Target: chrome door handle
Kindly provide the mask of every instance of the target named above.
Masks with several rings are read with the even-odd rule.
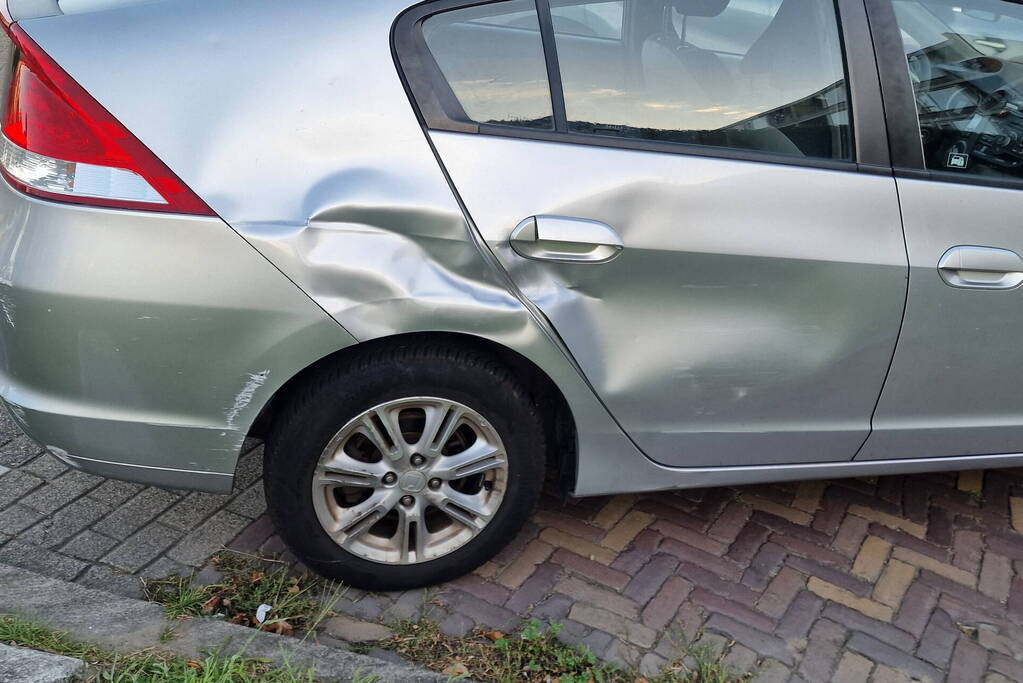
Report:
[[[511,233],[510,242],[513,249],[524,258],[569,263],[605,263],[617,257],[624,247],[622,239],[614,229],[603,223],[591,220],[566,217],[540,215],[524,219]]]
[[[938,263],[938,271],[943,280],[950,286],[962,288],[993,289],[1013,289],[1023,283],[1023,259],[1014,251],[998,248],[974,246],[957,246],[947,250]]]

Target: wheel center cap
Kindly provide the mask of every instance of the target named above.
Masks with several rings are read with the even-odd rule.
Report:
[[[409,471],[404,473],[399,477],[398,484],[401,490],[408,493],[417,493],[423,490],[427,484],[427,479],[425,474],[419,471]]]

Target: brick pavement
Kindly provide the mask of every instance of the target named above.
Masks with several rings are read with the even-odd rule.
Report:
[[[565,639],[590,646],[598,655],[653,671],[676,654],[688,638],[727,649],[729,662],[741,669],[756,669],[762,681],[1023,681],[1023,470],[1005,470],[714,489],[567,501],[548,494],[524,531],[494,560],[475,573],[440,587],[394,594],[348,591],[337,609],[358,618],[385,622],[429,614],[447,633],[460,634],[476,627],[509,629],[528,618],[563,622]],[[138,594],[140,578],[198,569],[223,545],[247,552],[285,552],[263,512],[259,449],[254,443],[242,459],[236,492],[225,496],[167,491],[103,479],[67,469],[3,421],[0,434],[0,561],[122,594]]]

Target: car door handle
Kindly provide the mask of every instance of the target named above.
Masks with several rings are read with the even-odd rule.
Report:
[[[567,263],[605,263],[617,257],[624,247],[621,237],[612,227],[598,221],[577,218],[541,215],[529,217],[518,224],[511,234],[510,241],[512,248],[520,255],[528,259],[543,260]]]
[[[941,258],[938,265],[939,274],[948,285],[961,288],[994,289],[1013,289],[1023,283],[1023,259],[1014,251],[991,247],[969,246],[957,246],[948,250]]]

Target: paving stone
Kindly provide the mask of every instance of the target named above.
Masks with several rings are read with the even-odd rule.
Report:
[[[181,532],[157,523],[152,523],[131,536],[103,557],[103,562],[128,572],[136,572],[151,562],[164,552],[181,537]]]
[[[117,544],[116,540],[87,529],[68,541],[64,546],[59,549],[61,553],[87,561],[95,561],[111,550]]]
[[[41,519],[45,515],[35,510],[31,509],[19,504],[15,504],[0,510],[0,533],[12,535],[18,534],[31,526]]]
[[[75,582],[87,587],[100,590],[131,598],[139,598],[143,596],[142,584],[139,577],[133,574],[123,572],[117,569],[101,565],[92,565]]]
[[[791,669],[780,662],[772,659],[768,659],[762,663],[758,669],[754,674],[753,683],[785,683],[790,680],[791,674]]]
[[[575,600],[563,595],[559,595],[555,594],[550,596],[535,607],[532,613],[532,617],[537,619],[544,620],[551,622],[559,622],[566,618]]]
[[[809,633],[809,641],[798,669],[800,674],[809,681],[825,681],[829,680],[842,654],[842,645],[846,636],[846,630],[835,622],[825,619],[819,619]]]
[[[570,611],[569,618],[584,624],[607,632],[644,648],[652,647],[656,641],[657,632],[648,627],[601,608],[577,602]]]
[[[43,484],[43,480],[40,478],[20,470],[11,470],[0,477],[0,509],[16,501],[24,496],[29,492]]]
[[[454,613],[445,616],[439,623],[439,629],[444,635],[457,638],[463,637],[472,631],[475,626],[475,622],[462,614]]]
[[[437,598],[422,590],[388,594],[348,590],[334,608],[340,619],[382,623],[429,614],[449,635],[463,635],[476,628],[510,631],[529,619],[563,623],[562,640],[591,647],[598,656],[640,667],[647,675],[681,654],[677,642],[700,637],[725,649],[728,663],[764,681],[897,681],[948,674],[950,680],[1023,679],[1023,575],[1023,535],[1011,528],[1013,511],[1023,520],[1023,469],[988,477],[936,474],[694,490],[565,502],[549,489],[531,521],[499,555],[471,575],[441,587]],[[193,572],[224,544],[246,554],[270,552],[303,569],[281,543],[264,511],[261,446],[241,457],[234,495],[183,494],[92,477],[69,469],[22,438],[0,446],[0,562],[17,563],[112,591],[138,594],[141,579]],[[962,482],[983,487],[981,505],[959,488]],[[964,636],[958,626],[978,629],[979,642]],[[340,639],[323,633],[324,645],[346,647]]]
[[[390,638],[393,634],[392,630],[379,624],[358,620],[343,615],[326,619],[322,625],[326,632],[333,636],[349,642],[360,643],[381,641]]]
[[[1009,559],[988,551],[984,556],[978,587],[982,593],[1004,603],[1009,597],[1013,574],[1012,564]]]
[[[748,647],[764,656],[773,658],[788,664],[794,663],[794,658],[786,643],[780,638],[771,634],[763,632],[731,618],[720,614],[712,614],[704,626],[707,630],[727,635],[731,639]]]
[[[658,555],[651,558],[649,562],[637,573],[633,577],[622,593],[643,606],[660,591],[664,583],[669,577],[673,576],[678,563],[676,558],[666,555]]]
[[[147,567],[138,573],[141,579],[160,579],[172,576],[188,576],[193,570],[193,568],[183,565],[166,557],[160,557]]]
[[[45,480],[52,480],[70,468],[52,455],[44,452],[21,467],[19,471],[26,471],[39,477]]]
[[[97,531],[114,538],[126,538],[152,520],[164,510],[179,499],[178,495],[169,491],[153,487],[148,487],[120,506],[113,513],[92,527]]]
[[[912,635],[885,622],[874,619],[862,613],[836,603],[829,603],[822,612],[822,616],[851,630],[862,632],[907,651],[915,649],[917,639]]]
[[[70,470],[53,480],[34,490],[19,501],[25,505],[44,513],[54,513],[101,483],[102,479],[93,475],[77,470]],[[0,479],[1,487],[4,479]]]
[[[268,515],[263,515],[256,519],[249,525],[231,542],[230,547],[235,550],[250,554],[255,554],[259,552],[260,546],[274,534],[275,530],[273,523]]]
[[[30,570],[51,577],[69,581],[73,579],[88,567],[87,563],[38,547],[15,538],[0,547],[0,563],[4,563]]]
[[[196,492],[187,495],[160,516],[160,523],[181,530],[190,530],[195,528],[218,511],[225,507],[234,500],[232,495],[227,495]]]
[[[77,680],[80,674],[84,673],[86,665],[82,660],[54,654],[0,644],[0,683],[63,683],[67,681]]]
[[[40,453],[42,452],[42,448],[26,436],[20,436],[0,446],[0,465],[12,468],[18,468],[30,461]]]
[[[939,670],[932,666],[888,644],[861,633],[854,633],[847,642],[848,648],[875,661],[907,672],[916,677],[933,681],[938,681],[943,678]]]
[[[228,510],[240,515],[254,519],[262,515],[266,512],[266,502],[264,490],[262,482],[257,482],[237,495],[228,506]]]
[[[89,497],[102,502],[113,508],[120,505],[135,495],[145,487],[138,483],[115,480],[106,480],[96,488],[89,492]]]
[[[525,581],[505,603],[505,607],[520,614],[527,612],[531,606],[537,603],[552,590],[561,573],[561,567],[551,563],[545,563],[538,566],[531,577]]]
[[[168,557],[174,560],[190,566],[199,567],[211,556],[218,551],[241,532],[248,523],[248,519],[227,511],[223,509],[197,528],[193,530],[167,553]]]
[[[960,637],[952,655],[947,679],[948,683],[973,683],[980,680],[987,668],[988,654],[985,648],[966,637]]]
[[[92,524],[109,512],[109,508],[104,504],[86,497],[82,497],[51,514],[42,518],[38,523],[20,535],[22,540],[44,548],[53,548],[64,543],[86,529]]]

